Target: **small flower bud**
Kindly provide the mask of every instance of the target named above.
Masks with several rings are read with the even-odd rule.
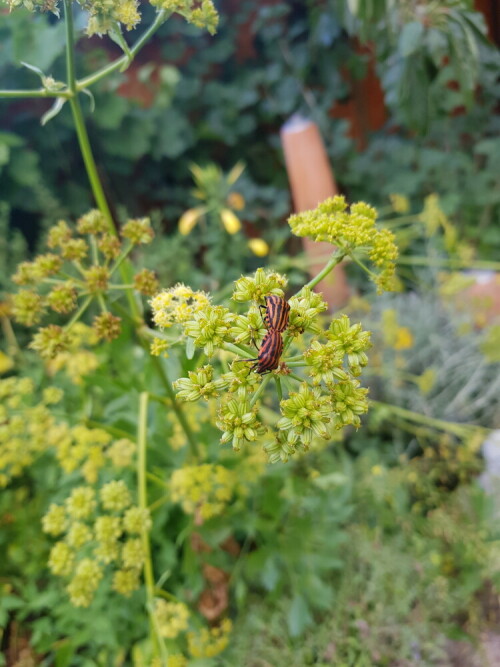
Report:
[[[88,289],[92,293],[101,292],[107,289],[109,278],[109,271],[105,267],[99,266],[93,266],[85,272],[84,277]]]
[[[104,256],[108,260],[112,260],[118,257],[121,251],[121,243],[119,239],[115,236],[109,233],[106,233],[98,239],[97,245],[99,249]]]
[[[31,290],[21,290],[12,296],[12,313],[15,320],[21,324],[28,326],[33,326],[41,321],[44,313],[44,299],[38,294]]]
[[[123,227],[121,231],[122,236],[129,239],[133,245],[144,244],[150,243],[154,237],[154,231],[151,226],[150,219],[146,217],[145,218],[129,220]]]
[[[88,234],[94,235],[106,232],[108,228],[108,224],[104,215],[97,209],[93,209],[78,219],[77,224],[77,232],[83,235]]]
[[[154,272],[148,269],[144,269],[138,273],[134,277],[134,288],[143,294],[148,296],[152,296],[158,292],[159,287],[159,283]]]
[[[71,283],[67,283],[62,285],[58,285],[53,288],[47,297],[47,302],[50,308],[56,312],[64,314],[71,312],[77,306],[77,295],[76,291]]]
[[[94,318],[93,324],[93,328],[99,339],[104,339],[109,342],[118,337],[121,332],[121,318],[115,316],[108,312],[104,312]]]
[[[63,258],[72,261],[79,261],[83,259],[87,256],[88,252],[88,246],[84,239],[68,239],[61,247],[61,254]]]
[[[71,231],[69,227],[65,221],[61,219],[55,226],[51,227],[48,234],[47,245],[50,249],[54,248],[61,247],[69,241],[71,237]]]
[[[39,352],[41,357],[47,359],[53,359],[56,355],[69,349],[70,343],[70,339],[69,334],[60,327],[56,325],[48,325],[47,327],[39,329],[39,332],[34,337],[29,347]]]

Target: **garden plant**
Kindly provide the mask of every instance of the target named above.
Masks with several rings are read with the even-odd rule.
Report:
[[[475,592],[494,585],[485,497],[471,483],[480,468],[477,450],[495,419],[494,390],[476,395],[495,374],[473,338],[469,348],[481,370],[467,395],[479,398],[464,421],[453,412],[432,415],[432,391],[446,407],[444,379],[423,359],[412,355],[411,315],[384,294],[405,287],[395,272],[399,245],[431,243],[453,255],[458,243],[436,198],[427,199],[422,214],[408,215],[408,199],[394,196],[383,225],[375,208],[362,201],[350,203],[340,194],[287,219],[291,234],[332,245],[321,272],[311,278],[292,258],[280,259],[292,274],[260,264],[271,248],[262,238],[247,239],[238,216],[245,200],[235,188],[245,169],[239,161],[225,174],[216,164],[191,165],[198,205],[185,204],[179,223],[179,246],[197,236],[202,284],[162,283],[147,262],[160,233],[149,217],[123,218],[118,202],[109,203],[86,127],[82,104],[94,105],[93,85],[128,67],[157,31],[176,13],[197,28],[215,33],[219,18],[211,0],[163,0],[143,33],[130,46],[126,31],[141,29],[141,6],[134,0],[113,3],[11,2],[14,18],[17,5],[63,15],[66,55],[66,78],[58,81],[33,64],[25,64],[40,81],[39,89],[0,91],[0,98],[50,98],[54,103],[41,119],[46,127],[69,107],[93,201],[92,208],[43,229],[38,254],[19,263],[12,276],[13,289],[0,304],[5,345],[0,359],[0,488],[0,547],[6,558],[1,570],[0,624],[3,664],[182,666],[265,664],[391,664],[418,651],[429,664],[442,658],[458,612],[471,611],[459,631],[473,631]],[[375,285],[374,308],[355,298],[342,313],[332,313],[316,287],[342,261],[365,291]],[[124,54],[81,79],[76,71],[76,41],[81,31],[111,38]],[[377,605],[394,603],[386,581],[393,575],[399,587],[408,587],[417,571],[416,589],[398,599],[400,620],[421,613],[413,635],[383,626]],[[269,310],[269,296],[289,305],[288,317],[277,326]],[[370,402],[367,385],[389,372],[393,383]],[[379,299],[383,325],[372,339],[370,330]],[[269,370],[260,361],[270,339],[274,345]],[[276,263],[284,253],[284,234],[272,246]],[[330,634],[325,641],[312,632],[318,618]],[[238,277],[240,266],[250,258],[255,270]],[[396,544],[403,555],[391,569],[391,552]],[[374,563],[370,549],[378,539],[382,554]],[[390,449],[387,422],[399,433]],[[398,393],[398,381],[409,382],[408,394]],[[413,391],[418,391],[420,410],[411,408]],[[418,302],[422,313],[440,305]],[[356,557],[346,559],[346,543],[356,550]],[[459,372],[450,352],[446,368]],[[342,613],[328,620],[335,601]],[[257,633],[270,641],[252,645]],[[448,340],[458,341],[458,322]],[[275,613],[265,628],[258,621]]]

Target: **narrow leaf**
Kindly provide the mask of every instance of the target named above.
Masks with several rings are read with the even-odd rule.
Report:
[[[58,115],[62,108],[66,100],[65,98],[57,97],[54,103],[51,107],[42,117],[40,122],[43,127],[51,120]]]
[[[421,44],[424,33],[424,27],[422,23],[418,21],[412,21],[404,26],[400,34],[398,47],[401,55],[406,58],[418,50]]]

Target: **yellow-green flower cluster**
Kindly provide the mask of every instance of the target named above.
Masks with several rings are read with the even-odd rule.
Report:
[[[189,514],[195,514],[205,520],[222,513],[233,497],[238,481],[234,472],[222,466],[211,464],[205,464],[196,466],[187,466],[174,471],[170,481],[172,500],[181,504],[184,511]]]
[[[183,18],[197,27],[206,29],[211,35],[215,34],[218,25],[219,17],[212,0],[203,0],[199,1],[191,0],[151,0],[151,4],[157,7],[180,14]]]
[[[306,236],[316,241],[325,241],[332,244],[348,255],[355,256],[360,252],[366,253],[377,270],[376,274],[369,272],[380,290],[389,289],[395,272],[395,262],[398,255],[398,251],[394,241],[394,235],[388,230],[377,226],[376,221],[377,214],[375,209],[363,202],[352,204],[350,210],[344,196],[335,196],[324,201],[316,209],[293,215],[289,219],[289,223],[294,234],[301,237]]]
[[[99,472],[109,461],[117,468],[127,467],[131,466],[136,447],[135,443],[125,438],[112,442],[112,436],[101,428],[88,428],[82,425],[78,425],[71,428],[64,424],[58,426],[59,436],[56,446],[56,456],[64,472],[69,473],[79,469],[87,483],[96,483]]]
[[[251,406],[247,400],[243,400],[234,394],[229,393],[226,399],[221,403],[216,423],[217,427],[222,431],[221,444],[231,443],[234,450],[238,451],[246,441],[251,442],[257,440],[257,437],[265,433],[265,429],[260,421],[258,417],[258,409],[257,405]]]
[[[226,308],[222,306],[216,306],[210,305],[201,310],[194,315],[193,319],[187,322],[184,327],[185,334],[194,341],[194,345],[203,349],[206,355],[210,358],[214,353],[215,349],[222,347],[224,342],[230,341],[232,338],[231,331],[234,315]]]
[[[47,361],[47,369],[49,373],[53,375],[59,371],[64,371],[73,383],[78,385],[82,384],[85,376],[94,371],[98,365],[98,357],[91,351],[83,347],[86,346],[95,346],[98,341],[98,336],[96,331],[92,328],[80,322],[75,322],[68,332],[68,349],[57,354],[54,358]]]
[[[227,646],[229,642],[229,638],[232,628],[231,620],[226,618],[222,621],[220,625],[210,629],[204,628],[195,632],[191,632],[187,634],[189,652],[193,658],[211,658],[221,653]]]
[[[195,314],[210,305],[210,297],[202,291],[194,291],[190,288],[180,283],[171,288],[160,292],[150,301],[154,323],[161,329],[169,328],[175,324],[183,324],[192,319]]]
[[[85,607],[90,605],[101,580],[104,576],[107,566],[111,565],[113,590],[127,597],[140,587],[140,576],[145,557],[141,535],[151,527],[151,520],[148,511],[132,505],[130,493],[123,480],[115,480],[104,485],[98,493],[90,486],[75,487],[62,505],[52,503],[42,520],[42,526],[45,533],[61,539],[53,545],[47,565],[54,575],[70,579],[66,588],[73,605]]]
[[[7,486],[11,479],[20,476],[25,468],[29,467],[39,456],[52,447],[57,447],[60,443],[62,435],[56,422],[48,407],[62,399],[62,392],[53,386],[45,389],[38,403],[34,397],[35,387],[33,382],[28,378],[11,377],[0,381],[0,488]]]
[[[21,263],[13,277],[15,283],[25,287],[12,296],[12,313],[15,320],[26,326],[40,325],[49,308],[59,315],[66,315],[78,310],[67,325],[50,324],[40,329],[30,345],[44,358],[50,361],[60,354],[71,351],[73,339],[72,330],[92,300],[97,303],[101,312],[94,320],[94,329],[99,339],[112,340],[121,333],[121,319],[108,311],[104,298],[108,289],[119,290],[132,289],[129,285],[115,284],[111,282],[118,266],[135,245],[150,242],[154,235],[149,218],[130,220],[121,228],[122,236],[126,241],[123,245],[119,239],[111,234],[106,218],[98,210],[92,210],[77,221],[75,231],[62,219],[50,229],[47,236],[47,245],[53,252],[38,256],[34,261]],[[139,292],[150,295],[158,288],[153,272],[143,270],[134,278],[134,286]],[[78,360],[83,367],[89,359],[88,354]]]
[[[308,449],[314,438],[334,437],[334,430],[350,424],[359,427],[359,415],[367,411],[366,390],[362,389],[356,379],[369,361],[365,351],[371,346],[370,333],[363,330],[360,324],[352,324],[346,314],[334,319],[326,330],[320,317],[328,307],[321,295],[306,286],[288,301],[290,308],[288,325],[283,333],[283,351],[280,362],[273,373],[278,384],[281,418],[277,418],[273,441],[263,446],[271,461],[286,461],[298,448]],[[195,313],[184,325],[184,330],[196,347],[202,347],[208,355],[219,351],[224,372],[217,374],[216,364],[205,364],[174,383],[178,399],[190,402],[213,399],[218,403],[216,426],[222,431],[221,444],[231,443],[236,451],[245,444],[257,441],[267,430],[260,416],[261,408],[260,398],[268,379],[263,381],[262,375],[252,371],[245,362],[254,363],[257,352],[243,345],[253,342],[257,350],[268,331],[258,305],[266,304],[265,297],[272,294],[282,296],[287,280],[282,276],[259,269],[253,276],[243,277],[236,281],[233,300],[239,302],[252,301],[246,314],[236,314],[221,306],[209,305]],[[232,354],[240,355],[227,369],[227,357]],[[300,352],[286,356],[292,344]],[[295,374],[295,368],[301,368],[306,377]],[[282,398],[283,388],[288,389],[288,398]],[[299,382],[298,391],[294,391],[293,382]],[[307,375],[312,379],[312,387],[307,381]]]
[[[187,630],[189,622],[190,615],[188,607],[183,602],[169,602],[160,598],[156,598],[154,602],[154,613],[159,634],[166,639],[174,639]]]

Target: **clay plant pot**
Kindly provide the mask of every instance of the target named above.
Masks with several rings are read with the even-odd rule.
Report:
[[[281,129],[281,138],[295,211],[299,212],[312,209],[327,198],[339,193],[320,133],[315,123],[299,116],[293,116]],[[317,287],[317,291],[321,291],[332,308],[342,307],[348,301],[350,293],[343,266],[339,264]],[[332,250],[332,246],[327,243],[320,243],[304,238],[303,243],[304,250],[310,261],[309,270],[311,277],[317,274],[325,264],[325,259]]]

